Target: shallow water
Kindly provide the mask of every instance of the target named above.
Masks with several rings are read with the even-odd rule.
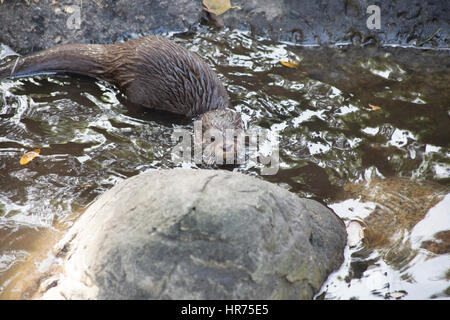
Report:
[[[407,178],[411,180],[411,189],[416,189],[414,180],[426,180],[433,184],[436,196],[420,217],[406,227],[401,240],[411,244],[405,249],[410,253],[395,263],[385,253],[393,245],[390,241],[378,247],[363,241],[345,251],[346,260],[341,268],[330,276],[317,297],[327,299],[424,299],[449,297],[450,257],[448,250],[448,236],[436,241],[436,233],[450,230],[449,207],[450,160],[449,155],[450,127],[449,50],[429,51],[402,48],[300,47],[253,38],[242,32],[226,31],[215,33],[204,30],[193,37],[170,34],[166,35],[205,58],[216,71],[230,93],[232,108],[241,112],[248,128],[266,128],[280,136],[280,169],[276,175],[261,175],[261,165],[251,161],[234,168],[226,168],[257,176],[286,188],[302,197],[314,198],[330,206],[346,223],[369,212],[373,203],[361,198],[350,199],[347,185],[374,178]],[[67,229],[79,214],[80,210],[119,181],[147,170],[177,167],[171,159],[171,152],[175,144],[170,135],[178,128],[193,130],[193,124],[188,120],[163,113],[127,105],[114,87],[102,81],[85,77],[61,74],[2,81],[0,85],[0,298],[10,297],[19,290],[14,279],[20,278],[20,266],[35,257],[37,237],[46,232],[57,233]],[[22,154],[37,148],[41,149],[41,155],[23,167],[19,163]],[[445,249],[439,251],[423,248],[423,241],[433,241]],[[300,69],[284,67],[279,61],[296,60]],[[403,204],[414,209],[414,201],[402,198]],[[395,211],[402,203],[387,207]],[[193,162],[184,166],[197,168]],[[374,111],[369,104],[380,108]]]

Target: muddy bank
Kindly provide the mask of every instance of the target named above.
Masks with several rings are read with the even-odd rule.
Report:
[[[232,4],[242,9],[231,9],[222,15],[225,27],[252,31],[252,34],[266,36],[274,40],[286,40],[302,44],[317,44],[352,43],[356,45],[371,43],[378,43],[382,45],[397,44],[427,47],[449,47],[448,33],[449,25],[447,19],[449,12],[449,4],[444,1],[411,1],[383,2],[359,0],[318,1],[312,0],[305,1],[249,0],[233,0]],[[84,43],[103,43],[116,42],[122,39],[147,34],[178,30],[183,33],[188,30],[195,31],[206,18],[200,0],[149,1],[141,0],[114,1],[110,0],[65,0],[58,1],[42,0],[37,3],[32,2],[28,6],[26,1],[7,1],[0,6],[0,42],[8,45],[21,53],[50,47],[59,44],[79,42]],[[376,12],[367,10],[370,5],[376,5],[380,8],[379,25],[371,17]],[[368,29],[367,20],[376,28]]]

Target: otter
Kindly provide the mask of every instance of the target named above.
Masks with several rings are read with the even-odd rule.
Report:
[[[210,66],[199,56],[170,40],[161,36],[152,35],[116,44],[69,44],[57,46],[52,48],[16,58],[0,67],[0,79],[7,78],[23,77],[42,73],[69,72],[100,78],[116,86],[132,103],[181,115],[202,121],[203,132],[213,129],[223,135],[219,142],[202,141],[204,145],[208,143],[209,151],[208,158],[211,154],[220,155],[226,158],[234,157],[236,152],[237,144],[226,140],[226,129],[237,130],[241,135],[243,127],[243,122],[239,113],[229,109],[229,97],[224,86]],[[229,147],[234,144],[234,148]]]

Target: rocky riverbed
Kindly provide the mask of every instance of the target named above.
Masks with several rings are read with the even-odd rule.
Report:
[[[225,27],[232,29],[249,30],[253,36],[263,36],[276,41],[288,41],[299,44],[322,45],[341,43],[395,45],[402,45],[428,47],[449,47],[449,7],[447,1],[422,1],[370,2],[363,0],[309,1],[243,0],[232,0],[232,5],[242,8],[229,10],[222,15]],[[114,0],[62,0],[58,1],[42,0],[37,3],[33,1],[5,1],[0,7],[0,42],[8,45],[22,54],[31,51],[50,47],[57,44],[72,43],[108,43],[145,34],[159,33],[163,31],[194,32],[199,24],[206,21],[201,0],[189,0],[157,1],[135,0],[118,1]],[[380,20],[379,28],[368,29],[374,21],[368,19],[375,13],[367,7],[378,4],[380,10],[379,14]]]

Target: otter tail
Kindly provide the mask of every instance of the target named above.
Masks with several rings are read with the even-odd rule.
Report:
[[[27,55],[14,58],[9,62],[0,66],[0,79],[5,78],[10,78],[27,76],[41,73],[62,72],[71,72],[94,76],[101,74],[106,63],[104,60],[107,45],[70,44],[68,45],[63,45],[52,48]]]

